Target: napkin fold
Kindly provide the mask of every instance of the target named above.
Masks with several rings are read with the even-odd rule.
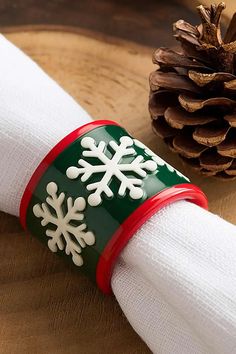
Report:
[[[227,354],[236,352],[236,227],[220,218],[186,201],[181,201],[168,206],[159,211],[139,229],[123,251],[115,267],[112,279],[112,287],[116,297],[132,326],[143,339],[154,353],[162,354],[202,354],[212,353]],[[0,61],[1,65],[0,86],[0,209],[14,215],[19,215],[19,205],[25,186],[36,167],[49,150],[68,133],[91,120],[90,116],[61,88],[41,70],[39,66],[2,36],[0,36]]]
[[[113,274],[112,284],[114,292],[123,310],[133,327],[146,342],[154,353],[183,354],[217,353],[222,354],[236,353],[236,227],[217,216],[210,213],[191,203],[180,201],[164,208],[147,221],[131,240],[123,252]]]
[[[33,61],[4,37],[0,34],[0,51],[1,55],[0,62],[1,67],[0,72],[0,154],[1,158],[0,163],[1,170],[0,177],[0,209],[8,213],[15,215],[19,215],[19,207],[21,198],[25,188],[33,172],[44,157],[53,146],[70,132],[92,120],[79,104],[58,85]]]

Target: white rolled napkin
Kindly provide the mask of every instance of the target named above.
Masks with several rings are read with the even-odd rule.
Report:
[[[123,251],[115,267],[112,279],[112,288],[119,303],[134,329],[143,339],[154,353],[163,354],[199,354],[216,353],[223,354],[236,353],[236,230],[235,226],[189,202],[181,201],[168,206],[158,212],[139,229]],[[19,205],[25,187],[36,167],[52,147],[66,135],[75,129],[91,120],[88,114],[29,58],[2,36],[0,36],[0,61],[1,65],[0,88],[0,209],[14,215],[19,215]]]

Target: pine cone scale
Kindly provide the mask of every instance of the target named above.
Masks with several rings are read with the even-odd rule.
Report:
[[[234,114],[232,114],[224,116],[224,119],[228,122],[231,127],[236,127],[236,113]]]
[[[203,73],[190,70],[188,74],[189,78],[197,84],[198,86],[203,87],[215,81],[216,82],[226,82],[231,81],[231,82],[236,79],[236,76],[230,73],[221,72],[209,73]]]
[[[151,90],[155,92],[161,88],[182,91],[188,91],[196,93],[199,93],[199,90],[197,86],[186,76],[180,75],[176,73],[170,72],[166,73],[166,72],[155,71],[151,73],[150,78],[150,84]]]
[[[217,151],[220,155],[228,157],[236,158],[236,142],[235,135],[232,136],[232,137],[224,141],[220,144],[217,147]]]
[[[196,61],[193,62],[192,60],[185,57],[185,56],[178,53],[170,49],[161,47],[154,52],[153,59],[153,63],[161,66],[172,67],[180,67],[189,68],[203,69],[207,69],[205,65],[203,63]]]
[[[231,80],[233,81],[225,82],[224,84],[224,88],[228,90],[236,91],[236,80]]]
[[[215,116],[211,115],[206,115],[199,113],[195,114],[191,114],[187,112],[180,107],[173,107],[173,106],[167,108],[164,113],[164,117],[165,117],[167,123],[172,127],[177,129],[181,129],[185,126],[193,126],[204,125],[211,122],[218,120]]]
[[[230,130],[230,127],[225,125],[226,124],[219,123],[218,128],[214,121],[213,123],[209,124],[196,128],[194,132],[193,133],[193,139],[199,143],[200,144],[210,147],[216,146],[223,142],[225,139],[229,130]]]
[[[163,116],[158,119],[159,120],[153,121],[152,126],[153,130],[157,135],[163,139],[170,138],[171,138],[177,134],[178,132],[177,130],[169,126],[166,122]]]
[[[175,94],[170,93],[167,91],[154,91],[156,92],[150,94],[149,103],[149,111],[151,115],[152,119],[156,120],[158,117],[163,116],[166,110],[169,106],[176,106],[178,102],[177,95]]]
[[[233,159],[228,157],[226,157],[219,155],[214,149],[213,151],[207,150],[209,151],[205,151],[200,157],[200,166],[208,171],[212,171],[217,172],[223,171],[229,168],[231,165],[233,161]],[[214,158],[214,159],[212,158],[213,156]]]
[[[231,176],[236,176],[236,161],[234,160],[231,165],[230,168],[229,168],[224,172],[227,174]]]
[[[200,157],[203,152],[207,149],[207,147],[198,143],[192,139],[191,135],[187,134],[189,133],[183,133],[176,136],[173,140],[173,146],[176,152],[177,152],[182,156],[186,157],[187,158],[196,158]]]
[[[197,99],[197,98],[181,94],[180,94],[178,98],[178,99],[180,103],[183,108],[190,112],[195,112],[195,111],[203,109],[205,107],[214,106],[218,106],[222,107],[223,106],[227,106],[227,108],[232,109],[236,108],[236,101],[233,99],[226,97],[215,97],[204,99]]]

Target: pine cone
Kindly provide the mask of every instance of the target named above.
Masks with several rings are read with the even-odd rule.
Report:
[[[201,25],[194,26],[182,20],[177,21],[174,25],[174,35],[181,45],[180,50],[176,51],[166,48],[158,48],[153,55],[153,62],[158,65],[158,69],[150,74],[150,89],[149,108],[153,123],[153,129],[169,146],[171,150],[178,153],[185,163],[207,176],[215,176],[227,179],[236,178],[236,12],[233,17],[223,40],[221,36],[220,23],[221,14],[225,7],[223,2],[218,5],[213,4],[210,8],[202,5],[197,7],[201,20]]]

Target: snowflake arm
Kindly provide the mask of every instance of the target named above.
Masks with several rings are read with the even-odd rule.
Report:
[[[101,181],[93,183],[91,183],[87,186],[87,190],[90,191],[95,191],[94,193],[90,194],[88,198],[88,202],[91,206],[95,206],[99,205],[102,201],[102,196],[101,198],[102,193],[106,193],[104,194],[109,198],[113,197],[113,192],[109,186],[108,185],[111,175],[108,173],[106,173],[103,178],[102,181],[104,183],[101,183]]]
[[[73,262],[78,266],[83,265],[83,259],[81,255],[82,249],[86,247],[86,245],[93,245],[95,242],[95,235],[90,231],[86,231],[87,225],[80,222],[84,220],[83,210],[84,212],[86,205],[85,199],[79,196],[74,202],[70,196],[67,200],[67,212],[63,213],[63,205],[65,201],[65,194],[61,193],[57,195],[58,188],[55,182],[49,182],[46,189],[49,196],[46,199],[46,203],[38,204],[34,205],[33,212],[35,216],[42,219],[41,222],[42,226],[47,226],[46,235],[50,238],[48,241],[48,246],[52,252],[56,252],[59,250],[64,250],[67,255],[71,254]],[[70,224],[73,221],[79,223],[79,225]],[[48,226],[54,225],[53,229]]]
[[[166,166],[170,172],[176,172],[177,175],[187,180],[187,181],[191,181],[188,178],[179,171],[177,170],[172,166],[165,161],[146,146],[143,143],[136,139],[134,139],[134,141],[135,145],[144,150],[146,154],[152,157],[152,160],[156,162],[158,166]]]
[[[120,143],[122,144],[118,145],[115,141],[110,141],[109,144],[115,153],[115,154],[112,161],[116,163],[118,163],[122,157],[135,155],[135,151],[133,147],[131,147],[133,144],[133,139],[132,139],[129,137],[125,136],[120,138]]]

